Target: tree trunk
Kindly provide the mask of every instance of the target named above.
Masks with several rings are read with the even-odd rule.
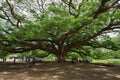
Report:
[[[16,62],[16,58],[14,57],[13,63],[15,64]]]
[[[5,63],[6,62],[6,58],[4,57],[3,59],[3,63]]]
[[[65,62],[65,54],[58,54],[57,57],[57,61],[60,62]]]

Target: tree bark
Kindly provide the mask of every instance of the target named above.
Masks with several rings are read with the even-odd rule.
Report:
[[[3,63],[5,63],[6,62],[6,58],[4,57],[3,59]]]
[[[57,55],[57,61],[60,62],[65,62],[66,61],[65,58],[65,54],[61,53]]]
[[[15,64],[16,62],[16,58],[14,57],[13,63]]]

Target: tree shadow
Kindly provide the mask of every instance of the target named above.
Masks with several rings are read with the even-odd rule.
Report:
[[[0,63],[0,77],[4,79],[5,80],[9,79],[14,80],[12,79],[23,80],[21,79],[26,80],[34,80],[32,79],[37,80],[120,80],[120,67],[116,66],[113,66],[109,67],[100,65],[90,64],[79,63],[75,64],[69,63],[57,63],[54,62],[50,63],[37,63],[34,67],[30,68],[29,69],[29,65],[24,63],[14,64],[9,64],[11,63],[1,65]],[[11,76],[13,77],[10,77]]]

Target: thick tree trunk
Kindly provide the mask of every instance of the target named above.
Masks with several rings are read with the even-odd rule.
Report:
[[[60,62],[65,62],[66,61],[65,58],[65,54],[58,54],[57,57],[57,61]]]

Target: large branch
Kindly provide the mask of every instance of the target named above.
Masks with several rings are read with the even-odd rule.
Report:
[[[106,6],[105,4],[111,0],[101,0],[101,4],[97,10],[97,11],[94,12],[93,18],[96,19],[99,14],[103,13],[112,8],[115,8],[120,9],[120,4],[118,4],[119,0],[117,0],[113,3],[110,5]],[[117,5],[116,6],[116,4],[117,4]]]
[[[10,4],[11,3],[7,0],[6,1],[10,9],[11,15],[17,20],[16,27],[19,28],[20,19],[17,14],[16,14],[14,10],[14,6]]]
[[[11,23],[11,25],[16,26],[16,25],[10,18],[6,11],[2,9],[0,9],[4,14],[7,18],[1,18],[8,21]]]
[[[86,56],[92,57],[90,55],[84,52],[76,50],[70,50],[70,52],[74,52],[79,54],[83,59],[85,55]]]
[[[27,51],[39,49],[50,52],[51,53],[57,52],[56,51],[54,44],[53,46],[53,41],[48,39],[36,39],[32,40],[26,40],[20,41],[14,40],[10,41],[8,40],[4,40],[6,44],[3,43],[3,41],[0,41],[0,42],[3,46],[4,47],[3,50],[5,50],[9,52],[19,53],[22,52],[26,52]],[[8,47],[12,45],[13,43],[14,44],[17,46],[13,48],[10,48]],[[51,45],[44,44],[44,42],[49,43],[51,43]],[[17,49],[16,48],[16,47],[21,47]]]
[[[116,51],[120,49],[120,47],[116,46],[117,44],[112,45],[114,44],[109,45],[111,44],[109,44],[107,45],[103,43],[104,44],[100,44],[96,45],[98,44],[93,45],[95,44],[90,42],[89,41],[88,46],[90,46],[94,48],[103,48]]]
[[[112,3],[112,5],[108,7],[109,6],[105,6],[105,4],[110,0],[101,0],[101,4],[97,11],[95,12],[93,18],[96,19],[99,14],[107,11],[108,9],[118,7],[118,5],[115,5],[115,7]],[[77,33],[78,33],[79,30],[85,26],[85,25],[80,27],[79,27],[74,30],[71,30],[64,34],[59,38],[58,39],[57,38],[58,42],[62,43],[66,42],[64,41],[68,39],[71,37]],[[70,5],[72,2],[72,0],[71,0],[68,2],[65,1],[65,0],[61,0],[70,7],[73,7],[74,10],[74,7]],[[86,25],[89,24],[90,23],[85,22]],[[81,4],[80,6],[79,4],[79,10],[80,8]],[[116,2],[114,4],[118,2],[116,0]],[[87,24],[86,24],[86,23],[87,23]]]
[[[70,30],[57,39],[56,40],[57,43],[59,44],[63,44],[66,40],[70,38],[79,32],[79,30],[80,30],[84,27],[91,23],[91,21],[86,21],[88,22],[83,22],[85,23],[80,26],[78,26],[74,29]]]
[[[95,38],[101,35],[105,32],[111,30],[118,29],[120,27],[115,27],[113,26],[117,25],[115,26],[120,25],[120,23],[112,24],[113,20],[111,20],[111,21],[108,25],[108,26],[102,29],[96,33],[94,33],[94,35],[84,38],[82,41],[78,41],[74,43],[69,44],[65,47],[67,51],[71,50],[72,48],[76,48],[81,46],[89,44],[89,42],[90,40]]]

